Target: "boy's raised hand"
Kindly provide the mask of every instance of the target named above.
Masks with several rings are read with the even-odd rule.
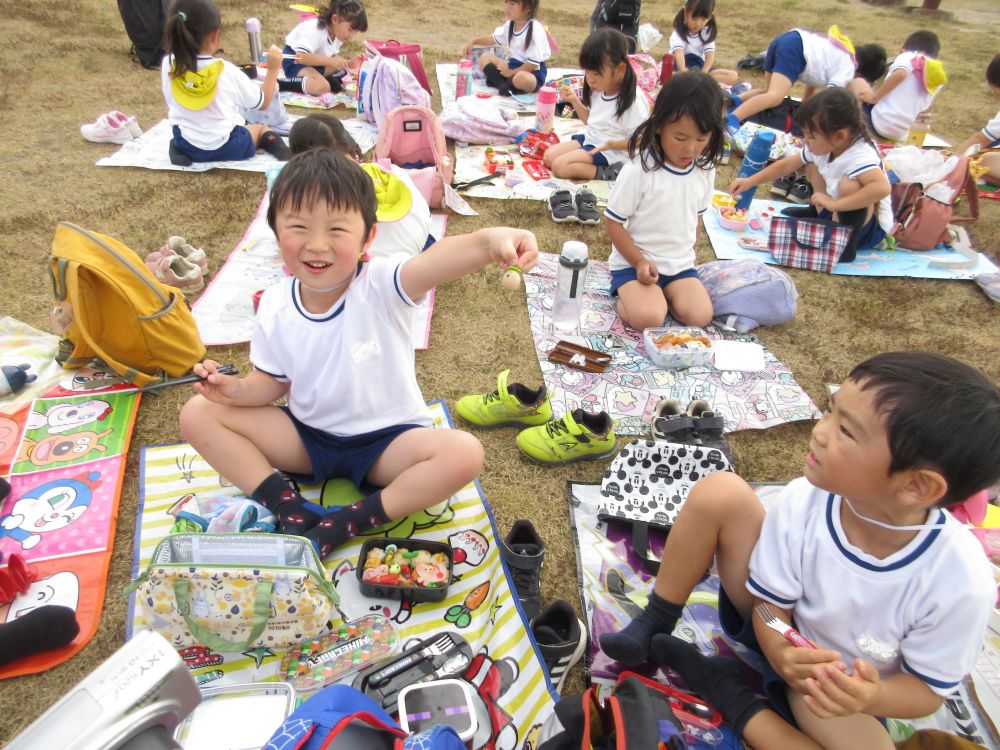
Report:
[[[813,676],[805,679],[804,701],[813,713],[820,718],[825,719],[865,712],[879,692],[880,675],[871,663],[859,658],[854,661],[854,673],[850,674],[834,665],[829,664],[813,668]]]

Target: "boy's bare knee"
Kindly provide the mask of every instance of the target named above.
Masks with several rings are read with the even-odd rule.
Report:
[[[753,490],[742,478],[731,472],[716,472],[701,479],[693,486],[685,503],[685,508],[692,506],[702,513],[717,514],[721,517],[730,516],[734,510],[750,502],[759,503]]]
[[[196,436],[200,425],[204,424],[213,404],[201,395],[195,395],[182,406],[179,416],[179,425],[182,436],[190,442],[192,435]]]

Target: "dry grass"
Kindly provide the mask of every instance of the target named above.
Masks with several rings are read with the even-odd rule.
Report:
[[[143,70],[128,59],[128,44],[114,3],[95,0],[0,0],[5,42],[0,49],[0,105],[6,132],[0,155],[6,186],[0,219],[7,268],[0,282],[1,311],[45,330],[51,295],[44,267],[55,222],[65,219],[120,238],[143,255],[177,232],[209,250],[216,269],[241,236],[260,198],[264,180],[249,173],[211,172],[202,175],[94,168],[94,162],[113,148],[86,143],[78,134],[79,125],[114,107],[138,115],[141,124],[150,126],[165,115],[156,72]],[[799,314],[789,324],[760,331],[760,338],[788,365],[817,403],[825,402],[824,383],[839,381],[853,364],[876,352],[899,348],[936,350],[964,358],[1000,381],[1000,332],[997,309],[972,283],[833,277],[792,271],[801,295]],[[944,60],[952,81],[935,106],[935,131],[957,142],[987,121],[1000,105],[989,93],[982,76],[1000,28],[994,0],[947,0],[944,7],[957,15],[954,21],[928,21],[850,0],[811,3],[798,0],[719,0],[720,63],[732,66],[744,53],[762,50],[772,36],[795,24],[820,29],[835,21],[858,42],[881,42],[892,54],[910,31],[927,26],[942,37]],[[489,269],[438,291],[430,349],[417,357],[419,379],[427,398],[444,396],[451,407],[458,396],[491,388],[498,369],[512,367],[512,378],[536,386],[540,378],[523,303],[499,292],[496,271]],[[139,446],[179,440],[176,415],[185,394],[173,392],[143,401],[130,454],[107,597],[98,635],[80,655],[46,674],[7,681],[0,686],[0,744],[11,738],[123,642],[126,603],[120,592],[130,576]],[[564,598],[579,605],[572,545],[567,518],[566,481],[597,481],[601,466],[543,469],[527,463],[517,452],[511,430],[482,433],[488,457],[481,479],[503,533],[517,517],[531,517],[549,546],[542,587],[545,599]],[[430,76],[435,62],[454,60],[462,41],[492,29],[501,19],[500,1],[458,0],[447,3],[369,0],[370,36],[422,42]],[[609,248],[603,229],[556,226],[540,203],[477,201],[480,218],[451,217],[451,235],[502,222],[536,230],[543,249],[556,250],[570,235],[587,241],[595,257],[606,257]],[[787,480],[798,474],[809,424],[796,424],[761,432],[738,433],[731,438],[743,475],[752,480]],[[277,42],[296,20],[283,3],[259,4],[220,0],[225,26],[224,44],[238,63],[248,56],[242,21],[249,14],[261,17],[265,42]],[[541,15],[563,47],[554,64],[573,65],[592,5],[588,0],[543,0]],[[1000,207],[988,203],[972,232],[979,248],[997,251]],[[677,5],[647,2],[647,19],[666,32]],[[246,346],[212,351],[216,358],[246,366]],[[705,245],[700,260],[714,257]],[[732,174],[723,168],[719,183]]]

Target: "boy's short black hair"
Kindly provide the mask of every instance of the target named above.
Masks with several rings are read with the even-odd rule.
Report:
[[[936,34],[927,30],[920,30],[909,35],[902,45],[902,50],[910,52],[920,52],[932,58],[937,58],[940,52],[940,41]]]
[[[997,54],[988,65],[986,72],[986,79],[989,84],[994,87],[1000,88],[1000,54]]]
[[[343,154],[326,149],[311,149],[292,157],[281,170],[271,189],[267,218],[270,228],[276,232],[276,217],[278,211],[297,211],[304,205],[324,200],[330,208],[361,212],[367,237],[376,219],[377,201],[372,180],[358,165]]]
[[[1000,477],[1000,389],[977,369],[950,357],[928,352],[891,352],[877,355],[863,362],[852,370],[847,379],[857,384],[862,390],[873,389],[876,407],[885,425],[891,457],[889,473],[916,468],[931,468],[941,473],[947,483],[947,491],[936,505],[945,506],[964,501],[973,494],[995,484]]]
[[[885,50],[880,44],[864,44],[856,47],[855,56],[857,65],[855,74],[871,84],[883,76],[887,68],[887,59]]]

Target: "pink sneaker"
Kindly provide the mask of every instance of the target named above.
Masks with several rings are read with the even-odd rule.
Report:
[[[136,116],[126,115],[118,111],[108,112],[108,116],[127,128],[132,138],[138,138],[144,133],[138,124]]]
[[[154,274],[158,280],[167,285],[177,288],[185,293],[194,293],[200,291],[204,286],[201,270],[197,265],[178,255],[162,257],[154,270]]]
[[[170,236],[167,241],[167,246],[173,253],[184,257],[189,261],[198,265],[201,270],[202,275],[208,274],[207,263],[207,256],[203,249],[194,247],[186,241],[183,237],[175,236]]]
[[[123,144],[134,139],[126,123],[111,117],[109,112],[98,117],[95,122],[82,125],[80,129],[81,134],[86,140],[97,143],[108,143]]]

